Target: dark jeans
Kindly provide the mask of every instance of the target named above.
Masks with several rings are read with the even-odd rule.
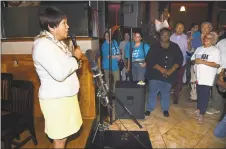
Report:
[[[223,119],[218,123],[214,131],[214,135],[219,138],[225,138],[226,136],[226,114]]]
[[[185,65],[181,67],[178,72],[177,76],[177,80],[175,84],[174,85],[174,94],[176,98],[177,101],[179,98],[180,93],[182,89],[183,82],[183,78],[186,67],[186,65]]]
[[[224,116],[225,114],[226,116],[226,92],[223,92],[222,95],[222,101],[220,111],[220,120],[222,120]]]
[[[141,67],[141,65],[137,62],[133,62],[132,65],[132,69],[133,81],[144,81],[145,79],[145,77],[146,67]]]
[[[160,91],[160,98],[161,96],[160,100],[162,109],[162,111],[167,111],[169,110],[170,102],[170,93],[172,86],[170,83],[164,82],[157,80],[149,80],[149,95],[147,103],[147,107],[146,109],[151,112],[153,111],[156,105],[157,96]]]
[[[203,115],[205,114],[207,109],[210,95],[211,86],[201,85],[197,85],[196,90],[197,88],[197,109],[201,110],[200,111],[200,114]]]

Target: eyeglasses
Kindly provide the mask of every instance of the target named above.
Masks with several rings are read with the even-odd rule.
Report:
[[[141,36],[133,36],[136,38],[141,38]]]
[[[207,36],[203,39],[209,39],[210,40],[214,38],[211,36]]]

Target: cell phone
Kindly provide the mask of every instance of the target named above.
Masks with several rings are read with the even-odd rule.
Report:
[[[188,39],[189,38],[191,37],[191,32],[187,32]]]

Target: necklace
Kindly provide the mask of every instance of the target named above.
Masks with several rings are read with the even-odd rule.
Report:
[[[45,37],[49,40],[53,42],[53,43],[59,47],[62,52],[69,56],[71,56],[71,54],[69,50],[67,49],[69,49],[68,46],[61,41],[59,41],[55,39],[52,39],[54,38],[49,35],[47,34],[49,33],[45,32]]]

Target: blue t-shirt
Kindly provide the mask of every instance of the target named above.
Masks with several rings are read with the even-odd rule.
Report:
[[[144,60],[145,58],[145,57],[150,49],[150,46],[148,44],[144,44],[142,41],[138,47],[134,47],[135,45],[134,41],[132,44],[132,51],[133,49],[132,56],[132,61],[140,60]],[[127,42],[126,46],[125,47],[125,57],[129,59],[130,59],[130,42]]]
[[[195,32],[192,36],[193,38],[191,44],[193,49],[194,48],[195,50],[202,45],[201,34],[198,30],[197,32]]]
[[[109,53],[109,43],[105,42],[107,41],[105,40],[101,47],[102,55],[103,59],[102,60],[102,68],[105,70],[109,70],[109,57],[108,59]],[[114,39],[112,42],[112,56],[115,55],[119,55],[120,53],[120,51],[117,43]],[[116,58],[112,58],[112,71],[117,71],[119,69],[118,64],[118,59]]]

